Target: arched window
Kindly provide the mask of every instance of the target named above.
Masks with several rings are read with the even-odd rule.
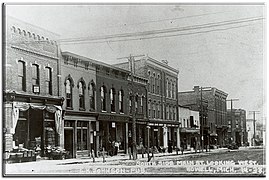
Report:
[[[152,103],[148,102],[148,117],[151,117],[151,104]]]
[[[26,91],[26,71],[25,62],[21,61],[18,61],[18,84],[19,90]]]
[[[45,86],[46,92],[46,93],[52,95],[52,69],[49,67],[45,67],[45,84],[46,88]]]
[[[90,106],[90,110],[95,110],[95,86],[94,82],[91,82],[89,85],[89,96]]]
[[[102,111],[106,111],[106,90],[105,86],[102,86],[100,90],[101,90],[101,109]]]
[[[81,79],[81,82],[80,80],[78,84],[79,96],[79,106],[80,110],[84,110],[85,108],[85,84]]]
[[[157,118],[160,118],[160,104],[157,104]]]
[[[111,112],[115,112],[116,111],[115,106],[115,90],[116,89],[112,88],[110,90],[110,100],[111,108]]]
[[[156,118],[156,107],[155,106],[157,105],[153,104],[152,105],[153,112],[152,117],[155,118]]]
[[[68,78],[65,83],[66,97],[66,107],[68,108],[72,108],[72,82],[70,78]]]
[[[119,110],[122,114],[123,112],[123,90],[120,90],[119,93]]]
[[[136,114],[138,111],[138,104],[139,98],[137,94],[135,97],[135,106]]]
[[[140,102],[140,110],[141,108],[140,113],[144,114],[142,113],[144,113],[143,110],[143,103],[144,99],[143,95],[141,95]]]
[[[32,79],[33,91],[34,93],[38,93],[40,92],[39,81],[39,65],[35,64],[33,64],[32,67]]]

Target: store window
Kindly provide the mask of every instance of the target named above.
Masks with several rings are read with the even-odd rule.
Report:
[[[88,148],[87,143],[88,145],[88,122],[78,121],[77,124],[77,150],[87,150]]]

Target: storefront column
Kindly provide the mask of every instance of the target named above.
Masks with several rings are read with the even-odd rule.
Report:
[[[12,110],[12,104],[10,103],[6,103],[4,104],[5,108],[4,106],[5,120],[4,124],[5,126],[4,139],[5,145],[4,143],[5,149],[3,150],[7,151],[11,151],[13,147],[13,137],[12,128],[14,128],[14,133],[16,127],[13,127]]]
[[[76,158],[77,152],[77,121],[75,121],[74,134],[74,144],[73,148],[74,158]]]
[[[96,135],[92,138],[96,138],[95,143],[96,147],[95,145],[95,151],[98,156],[99,153],[99,146],[100,148],[99,141],[99,136],[100,138],[99,134],[100,135],[99,131],[100,133],[99,122],[100,121],[96,121],[95,125],[96,123]]]
[[[128,123],[125,123],[125,127],[126,131],[125,130],[126,135],[126,139],[125,137],[126,140],[125,149],[125,154],[128,154]]]
[[[91,135],[92,131],[91,133],[91,127],[92,125],[90,120],[88,123],[88,142],[87,147],[88,145],[87,150],[88,148],[88,154],[91,154],[91,148],[92,150],[91,146],[91,142],[94,142],[92,138],[93,138]]]
[[[167,149],[168,145],[168,138],[167,127],[165,124],[163,127],[163,147]]]
[[[180,148],[180,128],[178,126],[177,131],[177,148]]]

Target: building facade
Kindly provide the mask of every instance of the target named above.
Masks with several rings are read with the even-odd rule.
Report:
[[[239,146],[245,145],[247,142],[247,135],[246,116],[246,111],[242,109],[231,109],[233,110],[229,109],[227,111],[228,130],[228,143],[235,143]]]
[[[99,125],[97,121],[96,84],[96,64],[92,63],[91,59],[87,58],[68,52],[61,52],[61,90],[62,94],[61,95],[65,100],[63,104],[64,116],[64,148],[70,153],[71,157],[88,156],[91,152],[92,149],[96,150],[98,146],[98,142]]]
[[[178,107],[179,113],[180,133],[180,140],[181,148],[188,149],[186,150],[195,149],[200,149],[200,120],[199,111],[194,111],[187,107],[181,106]]]
[[[179,104],[183,106],[187,106],[194,110],[199,110],[200,114],[200,120],[203,125],[201,127],[201,141],[204,141],[204,144],[211,145],[218,145],[222,147],[226,145],[227,131],[228,126],[227,125],[227,112],[226,99],[228,94],[216,88],[206,87],[208,88],[202,88],[198,86],[194,86],[193,91],[179,92],[178,95],[179,100]]]
[[[167,150],[168,144],[169,141],[173,146],[177,146],[177,136],[179,136],[179,132],[178,129],[179,125],[177,120],[178,118],[177,97],[178,85],[178,70],[173,68],[168,65],[167,61],[163,61],[161,62],[147,56],[138,60],[133,61],[133,65],[127,62],[114,65],[127,70],[131,70],[131,66],[134,74],[148,79],[147,92],[147,105],[149,122],[148,122],[150,137],[150,147],[156,147],[159,149],[160,147]]]
[[[4,120],[4,147],[5,151],[9,151],[16,146],[22,146],[28,149],[35,149],[38,145],[41,149],[41,154],[45,155],[46,148],[50,146],[63,146],[62,105],[63,100],[60,96],[59,85],[59,61],[57,44],[54,39],[58,36],[52,33],[42,29],[20,21],[8,16],[6,23],[5,50],[5,59],[4,63],[6,67],[5,71],[4,92],[4,111],[5,115]]]

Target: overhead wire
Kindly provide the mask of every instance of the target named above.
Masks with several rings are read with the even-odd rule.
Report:
[[[138,36],[145,36],[161,34],[168,33],[173,33],[181,31],[197,30],[202,29],[215,27],[231,25],[244,23],[258,21],[264,19],[263,17],[253,17],[251,18],[245,18],[233,20],[217,22],[215,23],[209,23],[197,25],[181,27],[179,28],[171,28],[159,30],[145,31],[141,32],[129,33],[116,34],[112,35],[101,36],[76,38],[64,39],[60,39],[60,44],[65,44],[77,42],[92,41],[105,40],[119,38],[128,38]],[[111,42],[113,41],[108,41]]]

